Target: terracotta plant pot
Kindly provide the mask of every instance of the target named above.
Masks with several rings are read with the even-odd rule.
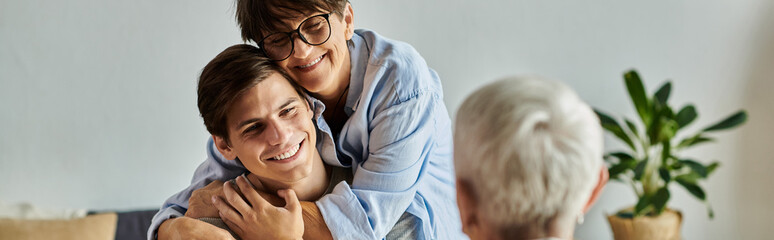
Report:
[[[647,216],[632,218],[621,217],[616,214],[607,216],[612,229],[615,240],[653,240],[657,239],[670,240],[679,240],[682,220],[682,214],[678,211],[667,209],[661,214],[653,217]]]

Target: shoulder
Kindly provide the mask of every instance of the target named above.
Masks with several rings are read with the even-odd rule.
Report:
[[[364,39],[365,44],[369,51],[368,58],[368,63],[366,75],[372,75],[367,77],[374,81],[379,81],[374,83],[394,90],[394,93],[403,101],[421,94],[442,94],[442,89],[440,80],[436,72],[430,68],[425,60],[414,47],[407,43],[387,38],[369,30],[360,29],[355,32]]]
[[[373,31],[365,29],[359,29],[355,32],[364,39],[369,50],[369,64],[376,65],[391,64],[404,65],[410,63],[425,63],[425,61],[415,48],[409,44],[404,42],[391,39],[383,36]]]

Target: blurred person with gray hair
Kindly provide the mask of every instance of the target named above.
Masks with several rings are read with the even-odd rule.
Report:
[[[468,97],[457,112],[454,135],[454,155],[457,183],[457,199],[464,231],[472,239],[572,239],[576,222],[582,223],[584,214],[596,200],[608,179],[608,172],[603,163],[603,135],[598,118],[587,104],[582,101],[572,89],[562,83],[531,77],[506,78],[485,86]]]

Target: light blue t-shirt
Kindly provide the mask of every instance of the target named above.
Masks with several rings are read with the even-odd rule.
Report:
[[[356,30],[354,36],[348,43],[351,61],[350,87],[344,111],[350,116],[340,132],[340,137],[335,144],[330,128],[322,117],[325,106],[321,101],[311,98],[318,130],[317,148],[325,162],[330,165],[350,168],[354,176],[351,186],[342,181],[329,193],[316,202],[334,239],[383,239],[405,211],[420,219],[420,239],[468,239],[462,232],[456,202],[452,150],[451,122],[443,100],[441,83],[435,71],[429,68],[423,58],[408,44],[388,39],[368,30]],[[203,187],[215,180],[227,181],[247,171],[238,161],[227,161],[216,149],[210,139],[208,146],[208,159],[197,168],[191,186],[168,199],[154,218],[148,233],[149,239],[153,239],[160,224],[168,218],[182,216],[188,207],[188,200],[193,190]]]

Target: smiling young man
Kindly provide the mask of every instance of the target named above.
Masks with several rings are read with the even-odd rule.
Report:
[[[237,0],[237,19],[241,28],[243,39],[255,42],[260,49],[313,97],[313,110],[323,115],[315,119],[321,132],[317,146],[324,161],[330,165],[350,168],[354,175],[352,184],[338,184],[335,189],[304,209],[304,222],[322,222],[326,223],[313,226],[305,224],[305,230],[321,233],[318,237],[332,237],[336,239],[383,239],[397,223],[413,222],[420,239],[463,239],[455,199],[450,120],[443,99],[441,83],[437,75],[410,45],[385,38],[369,30],[354,30],[354,15],[352,7],[346,0],[306,0],[294,1],[272,0]],[[241,174],[246,170],[239,162],[227,160],[211,146],[208,159],[198,168],[190,187],[170,198],[155,217],[149,232],[149,238],[154,238],[156,231],[181,233],[195,229],[194,225],[171,225],[168,218],[181,216],[186,210],[192,191],[203,187],[215,180],[228,180]],[[242,215],[252,216],[255,212],[237,210]],[[415,221],[400,221],[405,215]],[[251,228],[258,224],[247,225],[242,228]],[[233,205],[242,203],[229,201]]]
[[[204,68],[199,85],[199,109],[208,130],[212,135],[217,150],[227,159],[239,159],[246,169],[260,181],[260,185],[269,192],[276,192],[283,189],[295,190],[301,200],[314,200],[322,195],[327,185],[327,175],[322,161],[315,146],[317,137],[315,127],[312,121],[314,115],[307,101],[290,83],[285,74],[273,65],[254,47],[247,45],[235,45],[225,50],[215,58]]]
[[[257,188],[267,192],[278,193],[284,200],[284,211],[275,214],[291,216],[277,219],[288,221],[275,221],[265,223],[282,226],[284,231],[265,231],[262,236],[274,239],[301,238],[304,232],[299,200],[310,201],[318,199],[326,190],[331,188],[329,173],[334,174],[323,163],[316,148],[317,131],[312,121],[314,114],[304,95],[298,87],[294,87],[284,72],[265,57],[262,52],[253,46],[242,44],[229,47],[219,54],[204,67],[199,81],[198,94],[198,107],[207,130],[211,133],[215,148],[225,159],[241,162],[248,172],[235,180],[240,189]],[[257,204],[269,203],[259,196],[244,193],[244,196]],[[201,219],[220,226],[223,225],[214,213]],[[226,236],[225,232],[210,228],[214,233]],[[242,228],[230,229],[238,234],[242,234]]]

